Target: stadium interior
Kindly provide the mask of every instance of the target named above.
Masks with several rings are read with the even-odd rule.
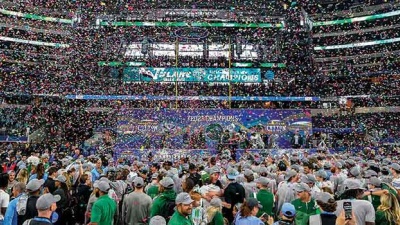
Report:
[[[188,0],[155,0],[135,1],[85,0],[77,1],[55,0],[0,0],[0,145],[6,146],[10,144],[33,150],[37,145],[53,149],[70,143],[90,152],[92,148],[109,147],[121,142],[121,122],[132,112],[145,109],[157,112],[172,112],[183,121],[192,116],[236,112],[243,119],[248,112],[269,112],[285,112],[296,111],[296,116],[303,115],[311,125],[294,129],[292,122],[284,122],[289,135],[297,135],[299,128],[304,142],[298,146],[293,144],[287,148],[326,148],[338,150],[355,149],[361,146],[393,148],[400,144],[400,59],[400,2],[392,0],[370,0],[366,1],[328,0],[271,1],[253,0],[220,1]],[[163,142],[173,140],[174,126],[184,123],[178,120],[174,125],[167,125],[156,140],[140,139],[143,144],[131,148],[173,148]],[[198,133],[188,131],[190,136],[184,148],[201,149],[209,147]],[[264,125],[265,145],[270,147],[276,123],[269,121]],[[247,131],[250,136],[259,131],[253,125],[231,128],[236,132]],[[137,113],[138,118],[142,117],[143,129],[152,129],[153,122],[143,121],[144,115]],[[206,124],[207,140],[213,140],[210,124]],[[261,148],[256,144],[247,148]]]

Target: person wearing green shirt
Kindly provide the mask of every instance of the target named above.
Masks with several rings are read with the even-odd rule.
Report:
[[[49,160],[49,155],[46,153],[45,153],[41,156],[42,162],[44,166],[45,171],[48,171],[46,170],[50,167]]]
[[[378,207],[381,203],[380,199],[381,197],[381,195],[385,194],[384,190],[382,190],[381,185],[382,187],[382,183],[380,179],[376,177],[371,177],[371,178],[367,180],[368,186],[368,191],[364,192],[363,200],[367,200],[367,201],[371,202],[375,210],[376,211]]]
[[[267,215],[273,216],[274,196],[268,189],[268,188],[270,181],[267,177],[261,177],[256,180],[256,185],[259,190],[255,197],[260,203],[263,207],[258,211],[257,216],[258,217],[259,217],[264,213],[269,214]]]
[[[307,184],[302,182],[295,185],[295,190],[297,193],[297,199],[292,201],[291,203],[295,206],[296,213],[295,224],[298,225],[309,225],[309,219],[311,215],[315,215],[320,213],[318,209],[318,207],[315,201],[311,196],[311,189]]]
[[[174,181],[169,177],[164,177],[159,183],[159,190],[160,194],[154,198],[153,204],[151,208],[150,214],[150,218],[151,218],[158,215],[162,216],[164,215],[163,211],[168,210],[167,203],[170,202],[174,202],[176,197],[176,194],[174,190],[173,191],[174,185]],[[170,215],[167,216],[172,216],[172,211]]]
[[[146,194],[150,196],[153,200],[159,193],[159,175],[158,173],[154,173],[153,175],[152,173],[152,179],[151,183],[146,186],[145,190]]]
[[[220,225],[224,224],[224,219],[222,213],[222,201],[220,198],[216,197],[215,197],[210,201],[210,205],[206,210],[206,215],[208,223],[208,225]]]
[[[94,187],[98,190],[95,196],[99,198],[98,199],[93,205],[91,213],[91,220],[89,224],[90,225],[109,225],[113,224],[114,220],[114,217],[116,217],[117,207],[117,205],[115,201],[108,196],[108,192],[111,188],[108,182],[106,181],[99,181]]]
[[[395,225],[400,224],[400,206],[397,199],[395,195],[388,193],[389,194],[382,195],[380,201],[381,199],[381,203],[380,205],[377,209],[375,216],[375,224],[384,225]]]
[[[168,223],[168,225],[192,225],[194,224],[190,216],[192,212],[192,204],[194,200],[192,199],[188,193],[184,192],[182,192],[176,196],[175,205],[176,203],[176,210]]]

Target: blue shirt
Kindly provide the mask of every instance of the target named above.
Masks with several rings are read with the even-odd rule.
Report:
[[[94,170],[93,168],[91,172],[92,176],[92,182],[93,182],[99,179],[101,175],[96,169],[95,167]]]
[[[28,182],[32,180],[33,179],[37,179],[37,174],[33,174],[29,177],[29,181]],[[46,181],[48,177],[48,175],[46,172],[43,177],[44,180]]]
[[[12,225],[17,225],[18,223],[17,218],[18,220],[17,208],[17,204],[19,199],[21,195],[21,194],[16,197],[16,198],[11,201],[10,201],[8,206],[4,217],[4,221],[3,224]]]
[[[235,217],[234,224],[235,225],[265,225],[265,223],[261,221],[261,219],[257,217],[254,216],[242,217],[239,215]]]

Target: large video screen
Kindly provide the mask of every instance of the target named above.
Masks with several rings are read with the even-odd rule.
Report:
[[[223,145],[236,144],[236,148],[241,148],[246,139],[251,148],[293,148],[293,139],[295,135],[301,139],[312,132],[311,117],[311,113],[307,110],[220,110],[216,109],[188,110],[164,110],[134,109],[136,110],[121,111],[118,116],[118,124],[117,129],[118,135],[115,147],[118,152],[149,149],[218,149]],[[224,139],[229,133],[229,139]],[[260,139],[254,140],[256,136]],[[235,138],[240,135],[240,139]]]

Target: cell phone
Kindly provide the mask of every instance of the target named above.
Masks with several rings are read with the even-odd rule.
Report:
[[[343,208],[345,212],[345,220],[351,220],[352,218],[352,203],[348,201],[344,202],[343,203]]]
[[[269,215],[268,214],[264,212],[260,217],[261,218],[265,218],[267,221],[269,219]]]

